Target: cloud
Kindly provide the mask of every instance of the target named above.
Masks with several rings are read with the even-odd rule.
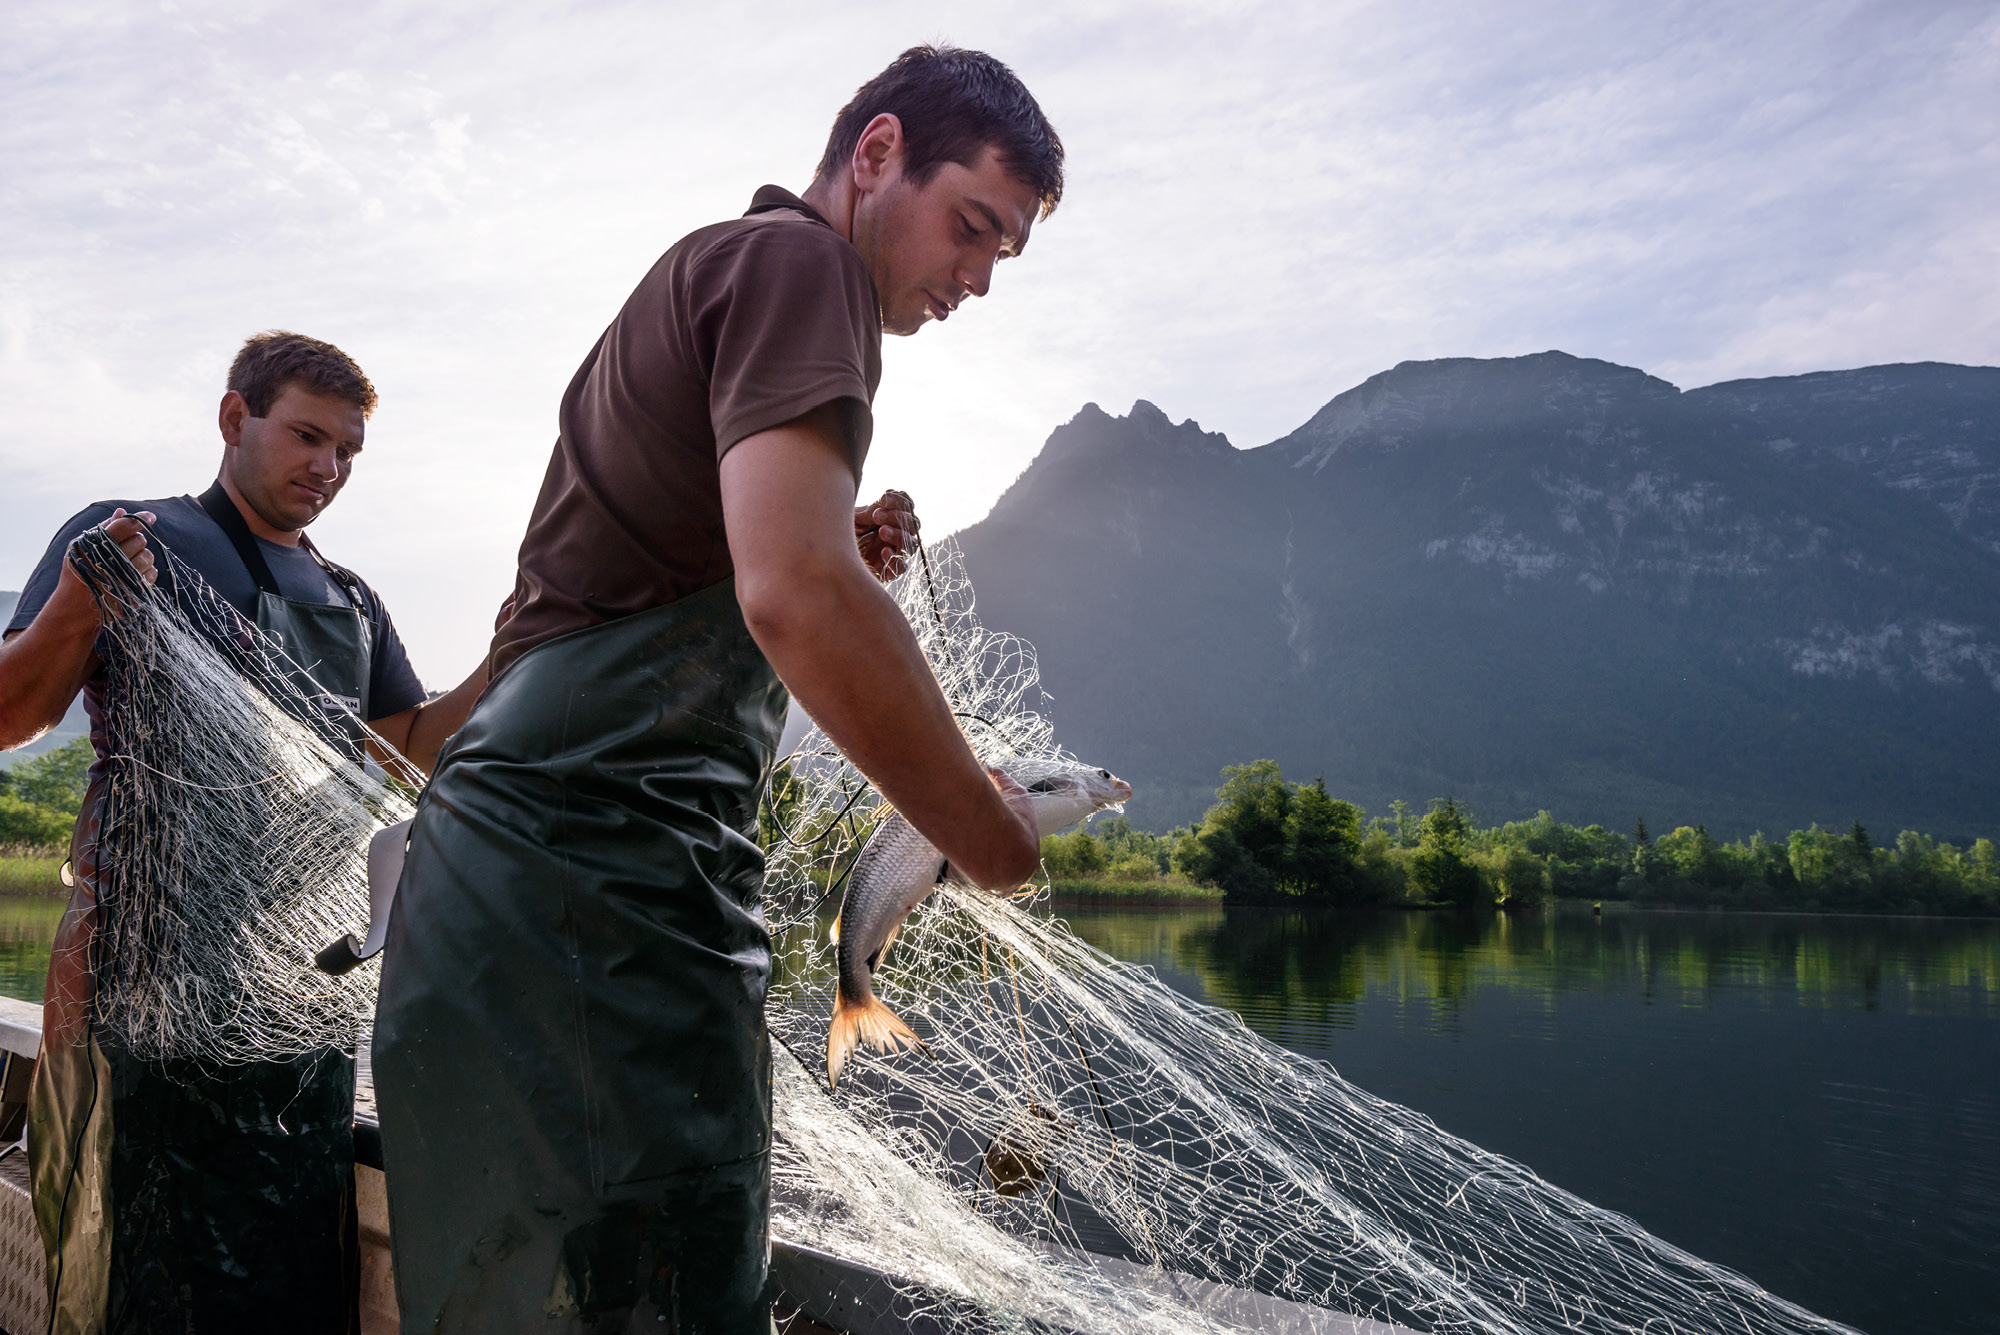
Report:
[[[1896,360],[2000,361],[1999,13],[1986,3],[1589,4],[1131,4],[1099,2],[1029,11],[923,4],[668,6],[645,4],[48,5],[14,17],[0,71],[0,583],[16,587],[57,522],[91,498],[200,490],[215,466],[213,414],[228,356],[249,331],[289,326],[340,342],[383,390],[364,468],[317,536],[382,587],[427,677],[454,680],[477,655],[545,465],[561,388],[638,276],[682,232],[737,212],[765,180],[803,187],[835,107],[905,44],[939,36],[997,52],[1023,73],[1071,148],[1070,196],[984,300],[914,340],[891,340],[867,484],[911,489],[937,532],[975,520],[1078,404],[1150,399],[1251,446],[1287,433],[1337,392],[1403,358],[1563,349],[1640,366],[1682,384]]]

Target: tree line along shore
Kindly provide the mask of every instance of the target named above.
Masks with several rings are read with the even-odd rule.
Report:
[[[1165,901],[1190,897],[1237,903],[1473,909],[1522,906],[1559,900],[1623,901],[1643,906],[1986,916],[2000,914],[2000,850],[1986,837],[1962,848],[1907,829],[1888,842],[1877,842],[1858,819],[1845,831],[1812,828],[1722,843],[1697,824],[1654,835],[1640,818],[1630,834],[1560,822],[1545,811],[1530,819],[1481,828],[1466,807],[1451,798],[1436,799],[1420,814],[1400,800],[1378,818],[1331,794],[1321,778],[1307,784],[1288,782],[1272,760],[1225,768],[1216,801],[1200,822],[1159,834],[1139,831],[1119,816],[1043,841],[1044,865],[1058,896]]]
[[[0,769],[0,893],[45,893],[63,890],[58,873],[82,800],[94,751],[88,738],[79,738],[59,748]]]
[[[1545,813],[1483,828],[1452,798],[1435,799],[1421,815],[1403,801],[1378,818],[1331,794],[1321,778],[1305,784],[1287,781],[1275,761],[1226,767],[1216,802],[1199,822],[1155,835],[1117,816],[1043,841],[1044,867],[1056,894],[1065,898],[1464,909],[1576,900],[1646,905],[1804,911],[2000,916],[2000,850],[1985,837],[1964,848],[1907,829],[1886,843],[1875,840],[1858,819],[1846,832],[1812,828],[1719,843],[1699,824],[1653,835],[1641,818],[1630,834],[1564,823]],[[85,738],[0,771],[0,894],[59,890],[56,872],[83,794],[92,751]]]

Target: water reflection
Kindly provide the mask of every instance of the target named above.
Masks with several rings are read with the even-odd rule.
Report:
[[[1531,1166],[1549,1180],[1817,1311],[1876,1334],[1990,1331],[2000,1279],[2000,922],[1737,914],[1567,911],[1483,919],[1444,914],[1339,914],[1208,907],[1062,912],[1080,936],[1115,957],[1154,968],[1180,992],[1237,1011],[1264,1037],[1331,1063],[1364,1089],[1429,1114],[1445,1129]],[[62,897],[0,894],[0,993],[39,1001]],[[799,932],[779,966],[825,974],[824,925],[812,943]]]
[[[1469,919],[1447,914],[1341,914],[1207,907],[1199,910],[1061,911],[1080,935],[1115,957],[1154,968],[1177,991],[1237,1011],[1264,1037],[1330,1063],[1362,1088],[1430,1115],[1442,1128],[1531,1166],[1545,1178],[1821,1313],[1874,1333],[1991,1331],[2000,1272],[2000,952],[2000,922],[1722,913],[1563,912]]]
[[[0,894],[0,995],[36,1002],[41,1002],[53,940],[67,899],[61,894]]]
[[[1358,1003],[1371,994],[1425,1003],[1445,1025],[1477,991],[1496,988],[1552,1001],[1564,992],[1630,993],[1666,1004],[1711,1007],[1722,993],[1746,993],[1774,1002],[1871,1009],[1886,1005],[1902,1013],[2000,1016],[2000,923],[1954,920],[1613,911],[1600,918],[1580,908],[1526,915],[1348,914],[1217,907],[1185,910],[1063,911],[1076,933],[1111,955],[1196,979],[1209,1000],[1247,1014],[1284,1014],[1290,1022],[1346,1028],[1358,1022]]]

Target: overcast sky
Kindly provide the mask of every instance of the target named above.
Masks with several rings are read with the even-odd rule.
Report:
[[[653,259],[686,230],[740,212],[760,183],[805,187],[836,107],[907,44],[937,38],[993,51],[1034,89],[1071,151],[1067,199],[981,301],[911,340],[890,339],[865,487],[904,486],[938,533],[977,520],[1059,424],[1089,400],[1120,413],[1141,396],[1250,447],[1287,433],[1333,395],[1404,359],[1562,350],[1638,366],[1680,384],[1910,360],[2000,364],[2000,8],[1986,0],[1424,3],[710,4],[16,4],[0,48],[0,588],[18,588],[55,526],[90,499],[199,492],[220,456],[213,418],[228,360],[247,333],[281,326],[335,341],[359,360],[383,394],[360,469],[314,537],[382,590],[427,682],[455,682],[480,654],[553,440],[558,397],[579,361]]]

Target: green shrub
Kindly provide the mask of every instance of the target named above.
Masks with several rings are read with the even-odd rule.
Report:
[[[39,756],[16,763],[10,771],[12,795],[24,802],[66,813],[73,820],[80,809],[87,785],[89,768],[94,758],[93,746],[88,738],[79,738]]]
[[[60,848],[68,843],[75,821],[75,813],[24,801],[13,792],[0,792],[0,844],[11,844],[46,850]]]
[[[1078,830],[1070,833],[1050,836],[1042,840],[1042,857],[1047,874],[1052,878],[1081,877],[1103,872],[1107,865],[1102,846],[1085,830]]]
[[[5,772],[6,783],[0,786],[0,845],[23,845],[44,850],[57,850],[67,845],[84,796],[94,752],[89,739],[81,737],[61,747],[17,763]]]

